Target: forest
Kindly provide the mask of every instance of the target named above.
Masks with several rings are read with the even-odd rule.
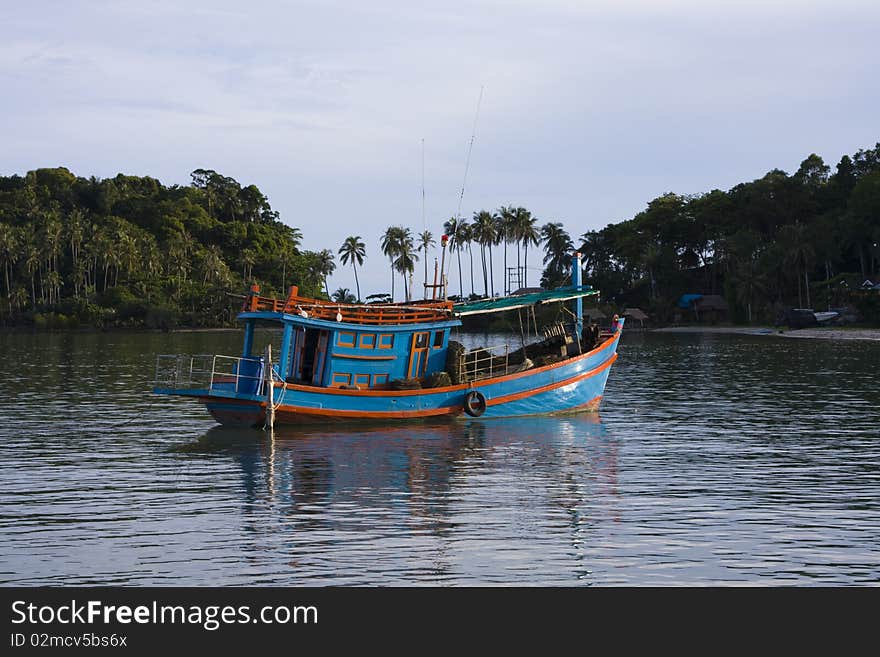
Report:
[[[854,305],[863,321],[880,323],[880,292],[860,289],[866,279],[878,284],[880,248],[880,142],[874,147],[841,158],[834,171],[816,154],[809,155],[792,175],[776,168],[757,180],[739,184],[727,191],[715,190],[687,197],[669,192],[647,203],[647,208],[629,220],[582,234],[579,250],[584,254],[587,280],[603,292],[606,298],[621,305],[646,307],[660,321],[669,320],[677,299],[684,293],[720,294],[730,306],[730,319],[738,323],[773,323],[783,309],[793,307],[823,309]]]
[[[0,300],[0,323],[41,328],[111,327],[139,327],[158,328],[223,326],[232,322],[241,302],[230,295],[246,291],[246,281],[260,281],[264,293],[282,295],[287,281],[296,280],[305,294],[319,294],[333,256],[329,251],[318,253],[300,250],[302,231],[284,224],[256,185],[245,186],[212,170],[194,170],[191,185],[166,187],[154,178],[122,175],[106,179],[78,177],[64,168],[30,170],[25,176],[0,177],[0,262],[3,268],[3,296]]]
[[[475,212],[470,220],[456,216],[443,223],[441,237],[427,230],[417,234],[403,225],[387,227],[377,247],[390,266],[389,291],[362,296],[358,272],[369,250],[360,235],[348,236],[335,252],[301,250],[302,231],[283,223],[261,190],[205,168],[191,172],[192,184],[165,186],[154,178],[122,175],[106,179],[77,177],[65,168],[48,168],[0,178],[0,259],[3,269],[0,325],[36,328],[207,327],[231,325],[240,305],[238,297],[252,281],[260,284],[263,294],[282,296],[289,284],[298,284],[301,294],[347,302],[422,298],[424,283],[433,281],[433,260],[443,239],[448,239],[449,293],[457,298],[496,296],[539,285],[548,289],[569,283],[569,262],[575,249],[583,255],[584,281],[602,292],[602,305],[616,313],[626,307],[642,307],[657,324],[672,321],[682,294],[721,295],[728,303],[730,322],[772,324],[784,308],[854,308],[863,322],[880,324],[880,291],[861,288],[866,279],[878,284],[880,260],[880,143],[842,158],[833,170],[816,154],[809,155],[792,175],[775,168],[757,180],[696,195],[667,193],[650,201],[635,217],[572,237],[560,221],[542,221],[526,208],[509,206]],[[353,286],[329,291],[327,280],[337,267],[337,255],[341,266],[351,268]]]

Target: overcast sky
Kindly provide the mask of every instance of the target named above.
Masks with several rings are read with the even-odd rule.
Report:
[[[662,192],[699,193],[757,178],[776,166],[793,173],[803,158],[816,151],[833,167],[842,155],[880,142],[880,4],[876,0],[792,1],[627,0],[454,1],[225,1],[32,0],[3,3],[0,29],[0,174],[9,175],[40,167],[66,166],[79,176],[150,175],[167,184],[187,184],[193,168],[210,168],[262,189],[285,222],[302,228],[305,248],[337,250],[346,235],[361,234],[368,247],[361,293],[388,291],[389,268],[377,245],[384,228],[397,223],[422,231],[422,142],[424,138],[427,226],[436,234],[457,208],[480,87],[484,88],[461,215],[510,204],[526,206],[542,221],[562,221],[572,236],[629,218]],[[329,286],[355,288],[350,270],[339,268]],[[540,268],[536,258],[529,282],[537,282]]]

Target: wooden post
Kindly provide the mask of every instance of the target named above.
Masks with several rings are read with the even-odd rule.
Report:
[[[266,427],[271,432],[274,428],[275,413],[274,406],[274,388],[272,372],[272,367],[271,344],[268,344],[266,348],[265,363],[265,371],[264,375],[266,387]]]

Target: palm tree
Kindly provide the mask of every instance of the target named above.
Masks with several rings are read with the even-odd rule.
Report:
[[[765,288],[765,278],[759,266],[759,262],[761,254],[761,236],[750,230],[746,229],[739,231],[728,240],[729,246],[730,260],[733,264],[731,278],[734,285],[737,301],[746,306],[748,323],[752,324],[752,303],[755,292],[763,292]]]
[[[322,278],[328,299],[330,298],[328,283],[328,278],[335,270],[336,266],[334,260],[335,258],[333,253],[327,249],[324,249],[318,253],[318,264],[317,273],[321,279]]]
[[[648,274],[650,283],[650,297],[651,301],[656,301],[656,281],[654,272],[660,257],[660,250],[657,244],[650,240],[642,250],[640,259]]]
[[[256,264],[256,254],[251,248],[246,248],[242,250],[239,258],[239,262],[242,266],[242,276],[246,284],[251,279],[253,266]]]
[[[84,238],[86,222],[84,213],[80,209],[75,209],[68,215],[67,232],[70,248],[73,272],[79,271],[79,250]],[[74,296],[78,299],[80,283],[78,276],[74,276]]]
[[[446,221],[443,226],[445,234],[449,237],[449,244],[450,252],[455,251],[457,252],[458,265],[460,282],[460,297],[464,299],[463,290],[463,278],[461,264],[461,249],[465,241],[464,239],[465,235],[464,222],[458,218],[454,217]]]
[[[472,226],[464,220],[462,220],[461,239],[462,244],[467,246],[469,256],[470,268],[471,292],[471,296],[474,296],[474,280],[473,261],[472,244],[474,240]]]
[[[18,245],[17,233],[14,227],[4,223],[0,223],[0,257],[3,257],[6,289],[6,294],[9,305],[9,313],[12,314],[12,304],[10,281],[10,269],[17,259],[19,250]]]
[[[208,247],[204,254],[202,261],[204,271],[203,284],[207,284],[210,281],[216,281],[223,278],[224,271],[228,269],[222,257],[222,253],[219,247],[215,244]]]
[[[523,286],[528,288],[528,249],[529,245],[538,246],[539,242],[539,235],[537,227],[537,218],[533,217],[529,211],[522,208],[517,208],[517,216],[516,233],[518,240],[522,243],[524,252],[523,267]]]
[[[352,304],[359,302],[351,293],[348,288],[339,288],[332,294],[331,299],[337,303]]]
[[[425,298],[427,298],[427,291],[428,261],[427,252],[430,247],[435,246],[436,243],[431,232],[425,229],[418,237],[418,246],[417,250],[424,252],[423,259],[424,257],[424,286]]]
[[[33,236],[28,236],[26,243],[25,253],[26,257],[25,266],[30,277],[31,283],[31,295],[32,305],[36,307],[35,281],[36,275],[40,269],[40,252],[34,241]],[[42,294],[42,281],[41,283],[41,296]]]
[[[360,236],[349,236],[344,241],[338,252],[341,257],[341,262],[345,265],[351,262],[354,272],[356,282],[357,296],[357,300],[360,301],[360,293],[359,282],[357,272],[357,265],[363,265],[365,256],[365,245]]]
[[[400,238],[397,249],[397,256],[393,264],[393,268],[403,276],[405,294],[407,302],[411,301],[411,291],[406,283],[406,276],[414,271],[415,262],[418,258],[415,251],[413,238],[409,228],[403,228],[398,238]]]
[[[548,287],[552,288],[561,285],[565,278],[566,271],[573,248],[572,240],[560,222],[544,224],[541,229],[541,238],[544,243],[545,255],[543,261],[545,268],[545,281]]]
[[[811,304],[809,289],[808,267],[815,254],[813,247],[808,237],[806,226],[796,221],[796,224],[784,226],[779,233],[780,241],[784,247],[786,264],[794,264],[798,285],[799,306],[809,308]],[[804,275],[806,306],[802,305],[802,300],[800,272],[802,266]]]
[[[514,240],[515,230],[515,209],[511,206],[502,206],[499,210],[499,214],[497,232],[499,242],[503,242],[504,248],[504,267],[503,271],[504,293],[506,295],[510,293],[507,259],[507,245]]]
[[[475,240],[481,247],[481,255],[484,283],[484,296],[488,296],[490,291],[489,281],[491,278],[491,248],[497,238],[496,230],[497,228],[496,217],[491,213],[486,210],[474,213],[472,228],[473,235]],[[487,271],[486,254],[487,248],[489,252],[490,261],[488,270]]]
[[[387,228],[381,239],[380,245],[383,253],[388,257],[391,265],[391,300],[394,301],[394,276],[395,268],[394,266],[395,260],[398,256],[405,234],[409,230],[398,226],[392,226]]]

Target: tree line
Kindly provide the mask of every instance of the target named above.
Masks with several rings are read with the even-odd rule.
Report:
[[[65,168],[31,170],[24,176],[0,176],[0,265],[3,269],[3,297],[0,301],[0,322],[6,325],[66,326],[214,326],[231,322],[237,310],[228,293],[244,291],[250,281],[259,281],[268,293],[283,293],[289,280],[296,280],[305,294],[320,294],[333,254],[300,250],[302,231],[283,224],[260,189],[204,168],[192,172],[192,184],[165,186],[154,178],[122,175],[106,179],[78,177]]]
[[[816,153],[808,156],[793,175],[775,168],[759,179],[735,185],[731,190],[691,195],[668,193],[654,199],[631,219],[586,232],[573,240],[561,222],[541,222],[529,209],[511,206],[475,212],[470,220],[454,217],[443,223],[443,234],[449,238],[449,293],[458,299],[504,295],[529,285],[529,255],[540,247],[542,271],[539,285],[549,289],[570,283],[570,262],[575,249],[583,255],[584,282],[593,285],[616,311],[628,306],[642,307],[660,321],[672,320],[678,298],[687,293],[720,294],[728,301],[733,321],[772,323],[784,308],[855,305],[866,320],[880,322],[879,295],[861,293],[858,286],[867,278],[877,283],[880,250],[880,144],[842,157],[833,172]],[[402,296],[407,300],[416,295],[412,288],[416,260],[424,260],[423,279],[429,284],[434,279],[428,267],[428,253],[437,243],[430,230],[417,235],[404,226],[391,226],[383,234],[379,247],[391,266],[390,297],[395,298],[395,275],[401,276]],[[340,301],[361,298],[356,268],[363,265],[366,251],[361,236],[349,236],[339,250],[343,264],[352,264],[358,296],[343,287],[333,295]],[[497,269],[500,265],[502,285],[496,290]]]
[[[238,309],[229,297],[257,281],[266,294],[283,295],[291,282],[299,285],[302,294],[345,302],[420,299],[434,280],[429,261],[446,238],[450,296],[457,298],[492,297],[537,285],[550,289],[570,283],[570,260],[576,249],[583,255],[584,281],[602,292],[602,300],[616,310],[637,305],[662,322],[672,318],[677,298],[686,293],[719,294],[726,298],[735,322],[772,322],[782,308],[856,305],[866,320],[880,322],[880,294],[859,292],[860,281],[880,276],[880,144],[842,157],[833,171],[816,153],[807,157],[793,175],[775,168],[757,180],[697,195],[663,194],[632,218],[572,238],[559,221],[541,222],[529,209],[512,205],[474,212],[470,219],[453,217],[443,223],[439,241],[429,229],[417,234],[403,225],[388,226],[377,245],[390,266],[389,291],[363,297],[358,274],[368,254],[362,236],[348,236],[338,250],[301,251],[302,231],[284,224],[259,189],[205,168],[191,172],[192,184],[165,186],[153,178],[122,175],[107,179],[77,177],[65,168],[43,169],[0,178],[0,265],[4,268],[0,320],[5,325],[68,326],[213,326],[231,323]],[[354,292],[345,287],[330,293],[327,278],[336,270],[336,254],[343,266],[352,268]],[[423,263],[417,288],[415,271],[419,260]]]
[[[457,294],[454,280],[448,283],[450,297],[455,299],[480,298],[512,293],[521,288],[529,286],[529,247],[533,250],[543,243],[545,268],[539,282],[544,287],[558,287],[568,278],[573,243],[560,222],[538,225],[540,220],[524,207],[503,206],[497,211],[482,210],[474,213],[472,220],[454,217],[444,222],[442,238],[447,238],[449,264],[457,262]],[[413,274],[418,260],[423,260],[423,280],[419,287],[434,282],[433,271],[428,267],[429,251],[437,249],[437,240],[431,231],[425,230],[416,235],[406,226],[391,226],[386,229],[380,240],[381,253],[388,258],[390,269],[390,293],[370,296],[396,299],[396,275],[400,275],[403,301],[422,297],[422,293],[414,290]],[[351,264],[357,292],[356,298],[347,288],[340,288],[331,296],[338,300],[361,298],[357,268],[363,265],[366,255],[366,246],[361,235],[347,237],[338,251],[344,265]],[[502,268],[504,284],[495,290],[495,250],[501,248],[499,264]],[[465,277],[461,258],[466,252],[469,262],[469,277]],[[479,260],[480,275],[475,276],[475,249]]]
[[[631,219],[582,234],[579,248],[585,259],[586,279],[617,304],[650,308],[659,320],[669,319],[676,300],[684,293],[721,294],[728,301],[733,321],[773,323],[783,309],[792,307],[824,309],[846,305],[856,305],[865,319],[880,323],[878,294],[862,294],[858,287],[867,278],[877,283],[880,247],[880,142],[873,148],[843,156],[833,171],[816,153],[806,157],[792,176],[777,168],[756,180],[739,184],[727,191],[716,190],[696,195],[665,194],[649,202],[647,208]]]

